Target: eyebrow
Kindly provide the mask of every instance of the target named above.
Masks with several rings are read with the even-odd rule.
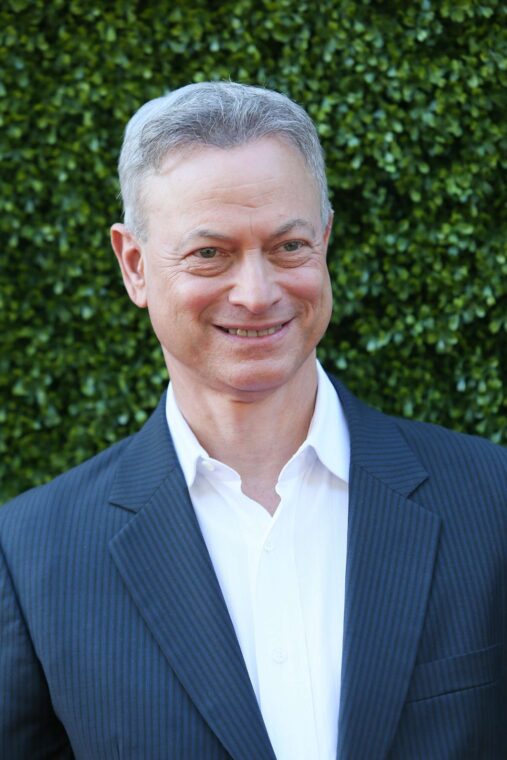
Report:
[[[188,243],[196,239],[209,239],[227,241],[229,242],[233,239],[229,236],[212,229],[203,227],[194,230],[185,236],[179,243],[178,248],[182,248]],[[315,229],[309,221],[302,218],[295,218],[284,223],[273,232],[269,239],[272,240],[282,236],[290,232],[296,228],[303,228],[308,229],[312,236],[316,235]]]
[[[295,218],[285,223],[278,228],[271,236],[272,239],[279,237],[290,232],[295,228],[306,228],[314,237],[316,234],[315,229],[309,221],[302,218]]]
[[[184,246],[189,242],[196,239],[209,238],[219,240],[229,241],[232,239],[230,237],[222,233],[213,230],[208,228],[197,228],[183,237],[179,243],[178,248],[182,248]]]

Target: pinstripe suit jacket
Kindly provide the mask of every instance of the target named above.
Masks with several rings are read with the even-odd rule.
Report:
[[[140,432],[43,487],[28,492],[0,510],[0,757],[6,760],[77,757],[83,760],[220,760],[273,760],[274,756],[212,565],[201,535],[168,432],[163,401]],[[507,757],[506,635],[507,451],[480,439],[456,434],[434,426],[392,419],[364,406],[335,380],[351,432],[351,466],[343,679],[338,754],[340,760],[414,759],[429,760],[493,760]]]

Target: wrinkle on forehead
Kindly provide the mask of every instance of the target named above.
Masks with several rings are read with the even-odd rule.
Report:
[[[290,191],[275,177],[260,177],[250,181],[236,181],[232,184],[221,178],[213,178],[212,180],[205,176],[199,174],[188,187],[178,186],[178,194],[180,199],[184,199],[185,195],[192,195],[192,206],[218,203],[230,205],[241,205],[249,207],[265,201],[269,202],[280,189]],[[172,195],[173,191],[167,183],[168,178],[157,175],[152,175],[146,178],[143,189],[144,203],[146,208],[154,208],[158,205],[157,201],[163,202],[165,196]],[[237,197],[243,194],[247,197]]]
[[[232,183],[224,178],[215,176],[212,180],[205,176],[198,177],[192,187],[193,202],[205,204],[210,203],[218,203],[226,205],[236,205],[248,208],[255,206],[261,203],[269,203],[281,189],[285,191],[290,189],[285,187],[276,176],[260,176],[253,179],[243,179],[239,177]],[[195,197],[195,191],[199,191],[199,197]]]

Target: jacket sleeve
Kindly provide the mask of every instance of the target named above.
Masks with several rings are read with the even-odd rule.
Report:
[[[43,760],[51,758],[65,759],[74,757],[67,736],[52,708],[51,699],[42,668],[34,650],[22,613],[4,555],[0,547],[0,757],[21,760]]]

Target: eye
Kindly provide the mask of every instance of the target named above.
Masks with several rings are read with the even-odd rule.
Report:
[[[211,247],[207,247],[199,249],[195,252],[195,255],[203,259],[211,259],[215,257],[218,253],[218,249]]]
[[[293,240],[285,242],[281,245],[281,249],[286,252],[293,252],[298,250],[304,246],[303,241],[299,240]]]

